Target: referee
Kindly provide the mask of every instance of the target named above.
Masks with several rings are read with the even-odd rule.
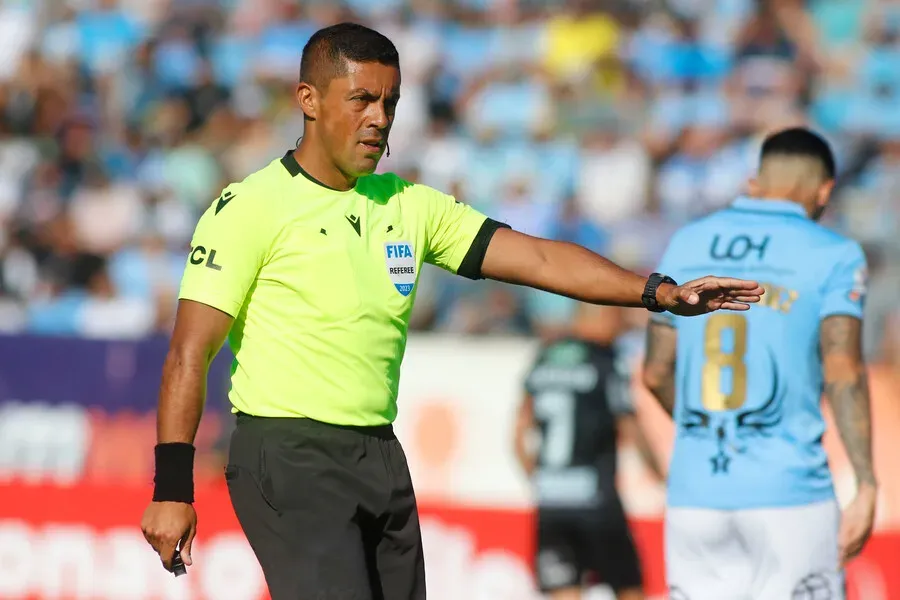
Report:
[[[177,552],[188,567],[198,520],[193,505],[193,442],[204,403],[207,368],[227,337],[234,354],[230,400],[237,418],[225,474],[234,510],[261,565],[273,600],[408,600],[425,598],[424,562],[415,497],[404,453],[393,432],[400,368],[419,273],[425,261],[470,279],[489,278],[546,290],[590,303],[640,307],[691,316],[719,309],[746,310],[763,292],[755,282],[707,277],[679,286],[657,274],[645,279],[579,246],[539,239],[516,232],[437,191],[390,175],[373,175],[386,145],[400,95],[399,57],[394,45],[385,36],[357,24],[340,24],[317,31],[304,48],[296,96],[306,121],[300,146],[223,191],[200,219],[193,239],[181,288],[176,322],[163,373],[159,403],[154,494],[141,522],[144,535],[170,571]]]

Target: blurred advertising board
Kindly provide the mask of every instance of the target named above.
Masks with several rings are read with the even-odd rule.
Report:
[[[0,481],[15,479],[33,482],[145,482],[152,478],[152,448],[155,441],[155,412],[162,368],[168,346],[168,339],[157,338],[133,342],[117,342],[68,338],[0,336]],[[220,466],[207,468],[224,442],[231,354],[226,349],[213,361],[208,382],[208,401],[198,438],[199,462],[202,476],[220,476]]]
[[[0,599],[18,600],[267,600],[263,576],[235,520],[224,484],[208,484],[197,491],[199,534],[192,553],[195,563],[186,576],[176,579],[161,568],[158,558],[144,540],[137,526],[150,493],[150,486],[83,484],[66,487],[51,485],[14,486],[0,484]],[[444,505],[423,500],[421,513],[429,593],[431,600],[537,600],[531,580],[531,511],[523,509]],[[895,567],[900,543],[900,533],[877,533],[864,553],[849,568],[849,600],[893,600],[900,597],[900,574]],[[648,594],[651,600],[665,599],[662,554],[662,527],[659,520],[638,520],[632,524],[643,560]],[[603,589],[597,589],[594,600],[612,598]]]
[[[222,477],[223,454],[231,421],[225,401],[229,356],[217,357],[210,380],[208,404],[198,441],[198,507],[201,531],[193,554],[197,562],[186,577],[176,579],[164,572],[137,527],[150,493],[155,422],[154,409],[166,344],[164,340],[130,343],[0,337],[0,599],[262,600],[265,596],[264,580],[233,516]],[[511,452],[513,417],[521,395],[520,381],[536,349],[528,340],[415,337],[410,340],[404,365],[397,433],[405,444],[421,505],[430,599],[527,600],[534,597],[531,576],[531,506],[528,486]],[[895,459],[900,453],[900,406],[896,374],[876,369],[872,372],[878,469],[884,486],[877,533],[866,552],[849,570],[851,600],[886,600],[900,597],[900,572],[894,566],[900,551],[900,497]],[[661,522],[664,489],[648,475],[626,440],[622,447],[621,484],[641,550],[649,595],[658,600],[665,596]],[[663,456],[671,443],[672,428],[651,399],[635,387],[639,415]],[[843,502],[849,498],[847,463],[833,435],[826,436]],[[599,589],[596,599],[611,597]]]

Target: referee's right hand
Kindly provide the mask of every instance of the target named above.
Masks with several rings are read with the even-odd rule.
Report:
[[[180,541],[180,554],[185,566],[192,565],[190,553],[192,542],[196,534],[197,526],[197,515],[192,504],[180,502],[152,502],[145,511],[141,524],[142,531],[146,539],[158,554],[165,569],[171,572],[175,552]]]

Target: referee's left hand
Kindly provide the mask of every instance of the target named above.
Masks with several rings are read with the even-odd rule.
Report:
[[[175,553],[180,541],[180,554],[185,566],[190,566],[192,563],[190,554],[192,542],[196,534],[197,526],[197,515],[192,504],[180,502],[152,502],[147,508],[142,518],[141,527],[145,537],[160,557],[163,567],[168,571],[172,572]]]
[[[661,284],[657,292],[657,299],[661,307],[676,315],[685,316],[695,316],[719,310],[745,311],[749,309],[751,304],[759,302],[765,290],[757,282],[731,278],[708,276],[679,285]]]

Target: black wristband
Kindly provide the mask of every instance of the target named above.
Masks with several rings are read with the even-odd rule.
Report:
[[[157,444],[155,448],[155,471],[153,501],[157,502],[170,501],[175,502],[194,503],[193,467],[195,451],[195,447],[188,443],[176,442]]]

